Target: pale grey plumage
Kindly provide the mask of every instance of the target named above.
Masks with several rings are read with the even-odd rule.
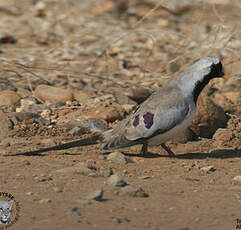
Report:
[[[194,116],[196,108],[195,102],[202,89],[209,81],[211,79],[215,77],[219,77],[223,75],[221,62],[215,58],[207,57],[200,60],[176,75],[174,77],[134,110],[127,118],[119,122],[114,128],[103,133],[103,149],[113,149],[126,147],[138,144],[142,144],[159,145],[172,138],[176,134],[189,126]],[[147,120],[143,119],[145,115],[150,117],[150,127],[147,127]],[[197,92],[197,97],[194,97]]]

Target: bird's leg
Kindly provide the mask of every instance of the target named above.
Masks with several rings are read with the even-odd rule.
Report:
[[[146,155],[148,152],[148,143],[143,143],[142,150],[141,148],[141,153],[142,155]]]
[[[176,156],[169,147],[168,147],[163,143],[162,142],[161,146],[168,154],[170,157],[175,157]]]

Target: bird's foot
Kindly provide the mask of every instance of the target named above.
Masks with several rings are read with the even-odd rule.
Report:
[[[170,148],[163,143],[162,145],[161,143],[162,148],[167,152],[170,157],[176,157],[176,156]]]
[[[140,154],[144,156],[146,156],[148,153],[148,144],[146,143],[144,143],[141,150]]]

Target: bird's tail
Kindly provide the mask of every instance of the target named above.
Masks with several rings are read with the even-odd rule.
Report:
[[[83,139],[66,143],[58,145],[45,148],[44,148],[37,150],[20,153],[15,153],[7,154],[4,156],[9,156],[26,155],[39,155],[42,153],[50,151],[61,150],[67,149],[75,147],[91,145],[97,144],[101,141],[102,137],[102,134],[94,134],[94,135],[88,138]]]

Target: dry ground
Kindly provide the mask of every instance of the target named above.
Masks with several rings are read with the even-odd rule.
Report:
[[[20,219],[8,229],[91,229],[102,230],[106,229],[201,230],[231,230],[236,228],[236,218],[241,219],[241,180],[236,177],[241,175],[241,164],[240,133],[241,128],[240,111],[240,99],[235,98],[232,93],[240,93],[240,79],[241,29],[241,5],[239,1],[224,0],[186,1],[163,1],[162,6],[166,6],[169,10],[160,6],[161,1],[150,0],[136,1],[84,0],[80,1],[70,0],[31,0],[2,0],[0,4],[0,90],[8,89],[19,92],[23,98],[27,95],[34,98],[33,92],[38,85],[45,84],[70,89],[77,95],[74,102],[61,105],[52,110],[49,119],[52,123],[47,125],[32,119],[25,121],[16,121],[13,128],[1,139],[0,154],[0,191],[8,192],[14,195],[21,208]],[[92,112],[90,104],[98,97],[124,91],[131,87],[145,87],[154,89],[167,80],[171,75],[194,61],[206,55],[218,56],[226,61],[229,75],[234,78],[234,83],[226,87],[225,83],[218,81],[214,82],[215,89],[210,97],[228,113],[231,118],[223,134],[215,138],[203,138],[183,144],[169,143],[173,151],[178,154],[178,158],[169,158],[160,147],[151,147],[149,157],[139,156],[140,146],[133,147],[121,150],[132,163],[117,163],[109,161],[106,154],[101,151],[98,146],[79,147],[58,151],[50,151],[37,155],[28,155],[6,156],[6,154],[29,151],[80,138],[72,135],[58,124],[68,121],[79,116],[83,117]],[[119,188],[107,184],[109,170],[121,174],[127,183],[142,188],[149,196],[144,198],[118,195]],[[84,204],[81,199],[100,188],[104,190],[103,200]],[[121,113],[109,119],[103,118],[108,126],[125,115]],[[20,105],[2,108],[9,117]],[[230,96],[230,100],[225,102],[220,99],[223,95]],[[234,64],[229,61],[231,56],[235,59]]]

